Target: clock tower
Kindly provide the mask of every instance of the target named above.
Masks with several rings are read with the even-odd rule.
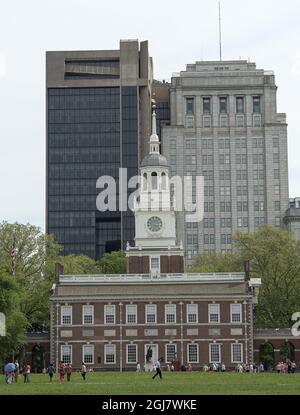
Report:
[[[160,154],[160,144],[156,129],[156,121],[155,106],[153,106],[152,121],[152,133],[150,137],[150,149],[149,153],[142,161],[140,169],[140,176],[141,180],[139,200],[135,202],[134,210],[135,216],[135,246],[131,247],[127,245],[126,255],[128,259],[128,273],[149,273],[153,275],[163,273],[180,273],[184,271],[183,260],[183,250],[182,243],[177,244],[176,235],[176,219],[170,192],[169,171],[167,160],[164,156]]]

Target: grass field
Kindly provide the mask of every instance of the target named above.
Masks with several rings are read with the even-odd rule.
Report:
[[[59,382],[56,374],[51,385],[48,379],[48,375],[31,375],[30,384],[24,384],[22,375],[18,384],[7,385],[2,375],[0,385],[0,395],[8,394],[27,395],[47,394],[54,395],[58,394],[69,395],[75,394],[88,395],[137,395],[141,394],[150,395],[178,395],[182,394],[191,395],[236,395],[243,394],[260,395],[269,394],[284,395],[295,394],[300,395],[300,374],[293,375],[272,373],[253,374],[245,373],[217,373],[187,372],[163,373],[163,379],[156,378],[152,380],[151,373],[137,373],[133,372],[123,373],[103,372],[105,373],[91,373],[87,375],[87,381],[83,381],[80,374],[76,373],[72,374],[71,382]]]

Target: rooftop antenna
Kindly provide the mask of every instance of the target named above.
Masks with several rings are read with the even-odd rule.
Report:
[[[221,17],[221,1],[219,0],[219,49],[220,57],[220,61],[222,61],[222,38]]]

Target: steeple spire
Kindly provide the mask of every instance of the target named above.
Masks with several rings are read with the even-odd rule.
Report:
[[[155,102],[152,106],[153,111],[152,112],[152,133],[150,137],[150,154],[160,154],[159,149],[159,138],[157,134],[156,121],[156,113],[155,111],[156,107]]]

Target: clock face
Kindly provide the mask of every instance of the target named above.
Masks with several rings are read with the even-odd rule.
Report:
[[[147,222],[147,226],[150,231],[153,232],[159,232],[161,230],[162,226],[162,220],[158,217],[154,216],[150,218],[149,218]]]

